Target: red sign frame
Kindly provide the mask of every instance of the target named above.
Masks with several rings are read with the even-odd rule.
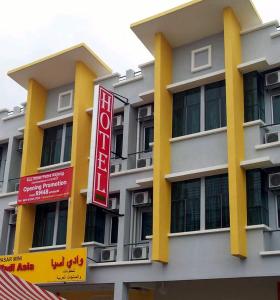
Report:
[[[67,198],[71,197],[72,181],[73,167],[70,167],[62,169],[32,175],[23,177],[20,178],[19,190],[17,203],[18,205],[29,204],[36,204],[45,202],[61,200]]]
[[[114,104],[114,94],[100,86],[96,86],[93,116],[93,131],[92,140],[93,154],[91,167],[93,171],[92,181],[92,195],[90,201],[90,203],[106,208],[108,207],[109,186],[110,172],[111,142],[112,144],[112,127]]]

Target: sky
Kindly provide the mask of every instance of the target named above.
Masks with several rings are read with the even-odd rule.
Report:
[[[112,0],[50,0],[46,1],[30,0],[0,0],[1,5],[0,16],[0,109],[6,107],[10,109],[19,104],[26,101],[26,91],[6,75],[9,70],[79,43],[84,42],[95,52],[116,72],[124,74],[127,69],[136,69],[139,64],[149,61],[153,58],[130,29],[130,24],[139,20],[189,1],[185,0],[120,0],[116,1]],[[280,0],[253,0],[264,22],[276,19],[280,21]]]

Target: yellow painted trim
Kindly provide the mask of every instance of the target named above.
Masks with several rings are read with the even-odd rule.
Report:
[[[242,49],[240,33],[240,25],[232,9],[227,7],[224,11],[224,30],[226,85],[227,126],[228,158],[229,191],[230,223],[231,254],[243,258],[247,256],[246,228],[247,220],[246,173],[240,166],[240,162],[244,160],[244,130],[243,126],[244,120],[244,102],[243,77],[238,69],[238,65],[242,62]]]
[[[84,241],[86,210],[86,201],[85,196],[81,195],[80,190],[87,186],[88,180],[88,174],[89,162],[88,158],[90,153],[91,129],[91,116],[86,111],[87,108],[93,106],[93,82],[96,77],[96,75],[91,72],[85,64],[77,61],[76,66],[75,80],[74,97],[73,128],[72,139],[71,164],[73,167],[73,176],[72,191],[68,209],[67,232],[66,248],[71,248],[80,247]]]
[[[26,108],[24,138],[21,169],[21,176],[25,176],[37,173],[38,166],[40,167],[43,138],[43,130],[37,126],[37,122],[43,120],[45,116],[45,110],[47,95],[47,91],[37,82],[31,79],[29,82],[27,103]],[[35,217],[35,206],[33,205],[18,206],[18,214],[16,226],[14,252],[15,254],[27,252],[32,245],[34,223]]]
[[[9,76],[16,72],[32,67],[37,64],[44,62],[65,54],[79,48],[85,48],[92,56],[96,58],[99,62],[108,72],[112,72],[111,68],[96,54],[84,43],[79,43],[81,44],[78,44],[63,50],[47,56],[30,63],[24,65],[14,69],[11,70],[6,74],[9,75]]]
[[[202,2],[206,0],[193,0],[189,2],[188,2],[170,9],[160,13],[154,15],[143,19],[136,22],[132,23],[130,27],[133,28],[146,23],[162,17],[168,15],[185,8]]]
[[[170,231],[171,209],[171,184],[165,179],[165,175],[170,173],[171,165],[170,161],[171,157],[171,147],[169,141],[172,135],[172,109],[173,101],[171,93],[165,87],[172,82],[172,50],[165,37],[160,33],[155,34],[155,70],[154,115],[154,150],[153,159],[154,163],[153,180],[153,236],[152,259],[163,263],[167,263],[169,254],[168,239],[168,235]]]

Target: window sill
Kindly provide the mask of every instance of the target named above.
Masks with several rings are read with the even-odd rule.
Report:
[[[264,257],[267,256],[280,256],[280,250],[275,250],[277,251],[262,251],[258,254],[261,254],[259,255]]]
[[[120,261],[116,262],[100,263],[96,263],[88,264],[89,267],[103,267],[124,266],[128,266],[133,265],[131,266],[138,265],[145,265],[152,264],[152,261],[150,260],[137,260],[135,261]]]
[[[216,134],[221,132],[225,132],[227,131],[227,127],[220,127],[222,128],[211,129],[213,130],[204,131],[192,134],[182,136],[169,139],[170,142],[172,143],[190,139],[197,138],[209,135]]]
[[[252,225],[246,226],[246,230],[258,230],[262,229],[260,230],[271,231],[272,229],[270,227],[264,224],[259,224],[257,225]]]
[[[261,120],[259,120],[261,119],[257,120],[246,122],[243,123],[243,127],[247,127],[258,126],[265,126],[265,123]]]
[[[260,150],[270,148],[279,147],[280,145],[280,141],[276,142],[270,143],[260,145],[256,145],[255,148],[256,150]]]
[[[115,173],[111,174],[110,177],[116,177],[130,174],[139,173],[147,171],[153,170],[153,166],[149,166],[149,167],[138,168],[122,171]]]
[[[229,232],[230,230],[230,228],[221,228],[217,229],[202,230],[196,231],[184,232],[174,233],[170,233],[169,232],[168,237],[172,238],[173,237],[181,237],[186,236],[201,235],[205,234],[218,233]]]
[[[105,244],[103,244],[98,242],[93,241],[89,242],[83,242],[82,245],[84,247],[96,246],[99,247],[105,247]]]
[[[16,192],[11,192],[0,194],[0,198],[1,198],[17,195],[18,193],[18,191],[14,191]]]
[[[64,245],[57,245],[49,246],[37,247],[29,248],[29,251],[32,252],[37,252],[51,250],[55,250],[64,249],[66,248],[66,244],[62,244]]]
[[[65,162],[64,162],[56,164],[46,166],[42,167],[39,167],[37,170],[41,172],[43,171],[47,171],[51,170],[60,169],[60,168],[70,166],[71,162],[69,161]]]
[[[44,129],[56,126],[70,122],[73,120],[73,113],[67,113],[69,114],[64,114],[58,117],[53,118],[45,120],[38,122],[37,121],[37,126],[43,129]]]

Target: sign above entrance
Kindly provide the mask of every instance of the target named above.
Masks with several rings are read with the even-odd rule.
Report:
[[[0,269],[7,271],[23,279],[32,283],[44,283],[67,282],[78,282],[86,280],[86,268],[87,248],[78,248],[76,249],[62,250],[50,251],[46,252],[28,253],[16,255],[0,256]]]
[[[92,140],[90,160],[89,192],[88,191],[87,202],[95,204],[102,207],[107,208],[108,204],[109,185],[110,173],[111,142],[112,136],[112,124],[114,104],[114,95],[103,87],[96,85],[94,93],[94,102],[92,124]]]
[[[36,174],[29,176],[21,177],[20,181],[17,205],[40,203],[48,201],[54,201],[69,198],[71,193],[73,167],[48,172]]]

